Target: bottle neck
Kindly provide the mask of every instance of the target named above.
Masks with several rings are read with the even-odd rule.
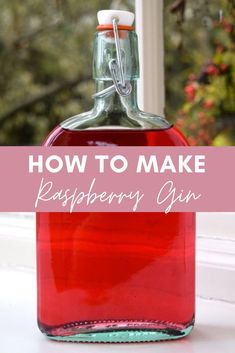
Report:
[[[112,30],[105,30],[107,31],[96,32],[94,41],[93,64],[93,76],[94,80],[108,81],[112,81],[109,63],[113,60],[117,60],[116,44],[115,43],[114,34]],[[137,34],[133,31],[119,30],[120,44],[121,50],[122,64],[123,66],[125,79],[129,81],[139,79],[139,65],[138,42]]]
[[[135,111],[138,110],[137,97],[137,80],[131,80],[130,83],[132,87],[132,91],[131,91],[130,95],[129,95],[125,97],[120,96],[116,91],[113,93],[109,95],[102,97],[103,98],[96,97],[94,101],[94,104],[96,108],[103,109],[107,112],[125,112],[127,113],[131,111]],[[96,80],[96,93],[100,92],[105,89],[111,86],[113,82],[101,80]]]
[[[104,128],[108,128],[113,127],[133,129],[165,129],[170,127],[169,123],[163,118],[159,116],[139,110],[137,102],[137,80],[139,76],[138,40],[135,31],[119,30],[121,53],[121,59],[124,73],[125,81],[131,84],[132,90],[128,96],[119,95],[116,90],[109,90],[109,94],[96,95],[94,99],[94,108],[88,112],[77,115],[68,119],[61,124],[62,127],[71,130],[78,130]],[[110,62],[117,59],[117,54],[113,30],[106,30],[95,33],[93,64],[93,77],[96,83],[96,94],[114,85],[110,70]],[[120,82],[120,74],[116,73],[116,80]]]
[[[123,97],[119,95],[116,91],[109,95],[95,98],[95,106],[99,107],[104,106],[107,111],[127,111],[137,109],[137,85],[136,81],[139,77],[138,41],[136,33],[133,31],[123,30],[119,30],[119,34],[121,51],[122,62],[125,80],[131,83],[132,87],[132,91],[129,96]],[[94,44],[93,67],[93,77],[96,82],[96,93],[100,92],[113,85],[110,69],[110,62],[113,60],[117,61],[117,56],[116,47],[113,30],[106,30],[104,31],[96,32],[95,37]]]

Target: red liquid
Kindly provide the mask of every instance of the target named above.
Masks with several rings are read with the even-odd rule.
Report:
[[[195,214],[190,213],[106,213],[39,213],[37,217],[38,298],[38,317],[40,329],[50,335],[60,336],[89,331],[88,325],[96,321],[100,328],[108,321],[118,322],[119,330],[129,320],[129,327],[144,329],[146,324],[155,329],[170,326],[180,330],[185,328],[193,321],[194,309]],[[58,128],[51,133],[44,145],[50,146],[102,146],[106,145],[131,146],[183,146],[188,145],[182,135],[174,128],[163,130],[99,130],[69,131]]]

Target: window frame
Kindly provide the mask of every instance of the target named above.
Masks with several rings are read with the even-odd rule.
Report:
[[[160,115],[164,115],[165,100],[164,67],[164,43],[163,20],[163,0],[135,0],[136,18],[136,31],[138,35],[139,43],[140,73],[140,79],[138,83],[138,99],[140,108],[148,112]]]
[[[235,273],[235,213],[225,213],[197,213],[197,293],[199,296],[213,298],[228,301],[235,303],[235,283],[234,279]],[[138,95],[141,109],[158,114],[164,114],[165,100],[164,69],[164,49],[163,12],[164,0],[135,0],[136,8],[136,28],[139,38],[141,75],[140,82],[138,87],[139,91]]]
[[[234,279],[235,273],[235,220],[234,213],[197,213],[197,295],[201,297],[227,301],[235,304],[235,283]],[[36,230],[35,213],[0,213],[0,268],[6,268],[29,270],[35,270],[36,264]]]
[[[234,279],[235,271],[235,213],[197,213],[197,295],[204,297],[227,301],[235,303],[235,283]],[[162,114],[164,109],[164,68],[163,17],[163,0],[136,0],[136,21],[137,31],[139,35],[140,49],[141,80],[139,86],[139,95],[141,108],[155,113]],[[35,213],[0,213],[0,267],[8,267],[29,269],[35,269],[36,257],[35,245],[36,241]],[[154,27],[151,22],[155,23]]]

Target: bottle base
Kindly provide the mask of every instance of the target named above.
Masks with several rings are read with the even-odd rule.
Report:
[[[40,324],[39,326],[42,332],[49,338],[53,340],[60,341],[87,343],[126,343],[149,342],[153,342],[167,340],[174,340],[182,338],[188,335],[192,331],[194,324],[194,318],[191,322],[185,325],[176,325],[172,323],[156,322],[139,322],[135,321],[127,322],[99,322],[79,324],[77,322],[52,329],[44,330]]]

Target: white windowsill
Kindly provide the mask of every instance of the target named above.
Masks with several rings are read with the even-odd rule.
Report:
[[[235,303],[235,213],[197,213],[197,293],[200,297],[216,299]],[[35,241],[35,215],[32,213],[0,213],[0,268],[17,268],[34,269],[36,260]]]
[[[54,353],[86,352],[100,353],[120,351],[130,353],[136,350],[140,353],[145,352],[158,352],[217,353],[233,353],[235,341],[234,335],[235,329],[235,236],[235,218],[233,213],[220,214],[206,213],[197,215],[197,295],[196,326],[193,332],[188,338],[175,342],[164,342],[152,344],[128,345],[94,345],[51,342],[42,335],[37,328],[36,321],[36,284],[35,261],[35,214],[0,213],[0,281],[1,285],[0,298],[0,305],[1,319],[0,323],[1,351],[5,353]]]
[[[0,279],[1,283],[0,302],[1,321],[0,322],[1,352],[8,353],[68,353],[106,353],[115,352],[130,353],[134,352],[143,353],[147,352],[152,353],[158,352],[165,353],[193,353],[197,352],[204,353],[233,353],[235,340],[234,336],[235,328],[235,305],[216,301],[201,299],[197,299],[197,310],[196,325],[193,331],[188,337],[178,341],[152,343],[144,344],[126,344],[117,345],[65,343],[59,342],[53,342],[49,340],[41,334],[37,327],[36,320],[36,278],[34,270],[20,270],[0,269]]]
[[[235,213],[201,213],[197,215],[197,294],[202,297],[209,298],[235,303],[235,220]]]

